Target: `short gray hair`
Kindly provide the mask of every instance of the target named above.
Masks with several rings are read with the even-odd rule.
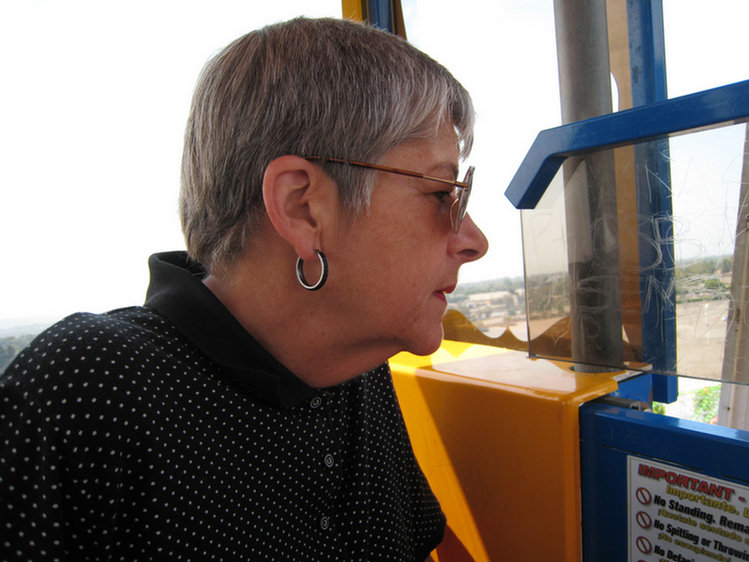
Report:
[[[262,178],[269,162],[284,155],[337,157],[378,163],[387,151],[408,139],[432,137],[442,121],[451,123],[456,131],[461,156],[466,156],[472,146],[474,111],[469,94],[443,66],[398,37],[372,27],[346,20],[300,18],[256,30],[234,41],[207,63],[196,86],[185,136],[179,211],[189,255],[209,269],[228,264],[242,251],[264,211],[262,196]],[[365,211],[372,189],[371,174],[346,166],[321,163],[327,173],[337,182],[343,204],[355,214]]]

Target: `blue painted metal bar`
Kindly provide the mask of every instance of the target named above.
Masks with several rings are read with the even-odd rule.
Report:
[[[667,100],[666,70],[665,63],[665,43],[663,33],[663,19],[662,0],[627,0],[627,22],[629,41],[632,93],[632,106],[636,107],[661,101]]]
[[[640,141],[665,137],[669,135],[723,123],[740,122],[749,118],[749,80],[737,83],[570,124],[543,131],[539,133],[505,193],[506,197],[519,209],[531,209],[535,207],[565,159],[572,155],[599,149],[625,145]]]
[[[658,220],[640,220],[638,226],[640,274],[640,295],[650,295],[649,287],[673,287],[674,269],[674,253],[669,145],[665,138],[654,142],[639,144],[634,147],[637,199],[637,213],[639,217],[658,217]],[[637,107],[667,100],[663,14],[661,0],[627,0],[627,22],[630,58],[630,74],[633,106]],[[676,335],[675,292],[659,292],[648,299],[641,299],[642,359],[657,372],[676,372]],[[669,403],[678,399],[678,378],[661,375],[653,375],[652,400]],[[651,170],[660,181],[653,183],[648,175]],[[657,246],[650,241],[658,241]]]
[[[642,373],[638,375],[618,382],[618,390],[610,394],[610,396],[629,399],[639,401],[650,403],[654,400],[653,395],[653,378],[656,376],[666,376],[664,375],[657,375],[650,373]],[[675,377],[666,377],[670,379]]]
[[[395,25],[393,19],[393,11],[391,3],[391,0],[368,0],[367,5],[367,15],[369,23],[379,28],[390,32],[391,33],[395,33]]]
[[[674,418],[593,402],[582,406],[580,411],[583,524],[583,561],[590,562],[605,560],[609,562],[627,561],[628,529],[628,491],[627,456],[632,455],[680,466],[707,476],[749,485],[749,432]]]

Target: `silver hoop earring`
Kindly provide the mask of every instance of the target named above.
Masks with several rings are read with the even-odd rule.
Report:
[[[328,275],[328,263],[325,255],[319,250],[315,249],[318,259],[320,263],[321,271],[318,281],[314,284],[309,284],[304,276],[303,267],[304,262],[301,257],[298,257],[296,263],[296,272],[297,278],[302,287],[310,291],[315,291],[321,288],[326,282]]]

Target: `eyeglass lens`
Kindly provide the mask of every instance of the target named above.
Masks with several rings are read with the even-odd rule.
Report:
[[[461,223],[466,213],[467,206],[472,187],[473,174],[475,168],[472,166],[468,169],[463,182],[467,187],[455,187],[458,191],[456,199],[451,208],[451,221],[454,231],[458,232]]]

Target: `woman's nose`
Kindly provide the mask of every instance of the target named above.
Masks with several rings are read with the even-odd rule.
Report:
[[[461,259],[463,263],[465,263],[477,260],[484,256],[488,250],[488,241],[482,231],[473,221],[469,214],[466,214],[460,224],[459,230],[454,238],[455,248],[455,252]]]

